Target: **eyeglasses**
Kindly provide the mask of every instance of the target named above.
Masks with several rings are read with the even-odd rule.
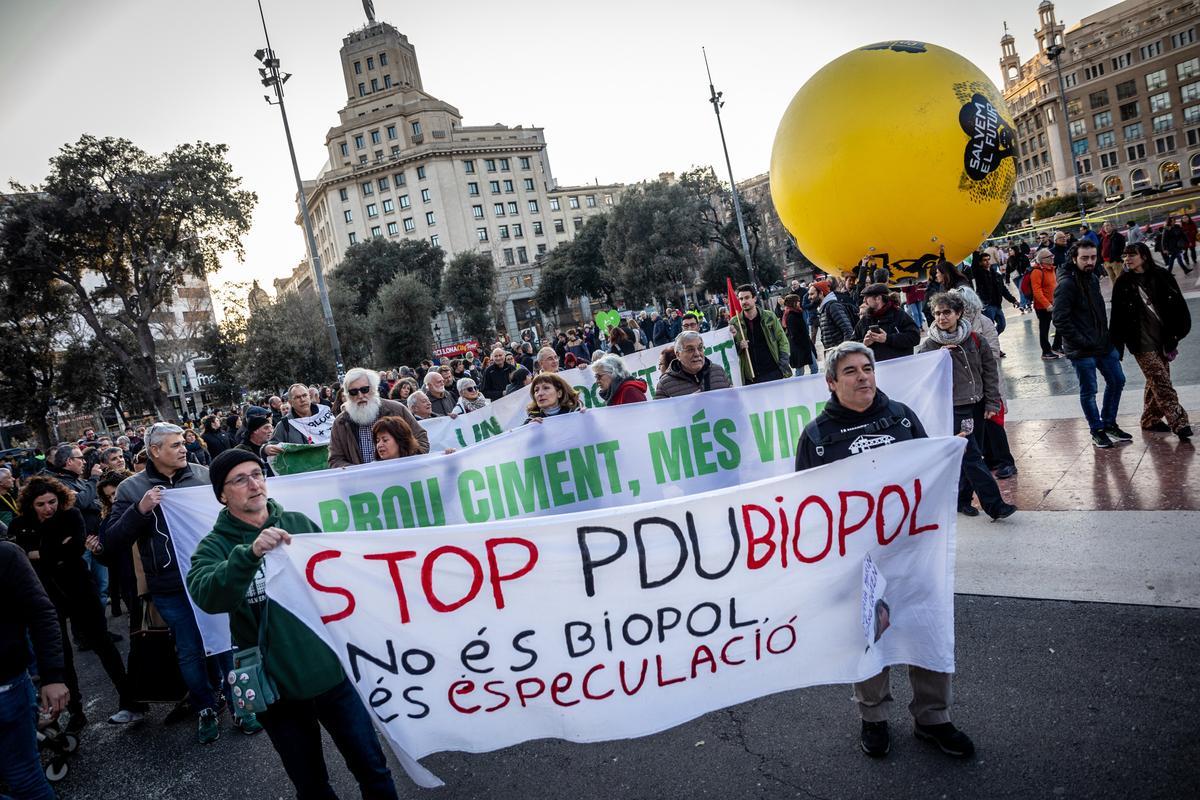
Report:
[[[371,394],[371,387],[369,386],[364,387],[348,388],[346,392],[348,396],[353,397],[362,394],[365,396]]]
[[[949,316],[955,313],[952,309],[937,309],[932,312],[933,316]]]
[[[69,456],[68,460],[82,460],[83,458],[82,454],[73,454]]]
[[[264,472],[260,470],[241,475],[236,478],[226,481],[225,486],[231,485],[240,490],[246,488],[252,481],[256,483],[266,483],[266,476]]]

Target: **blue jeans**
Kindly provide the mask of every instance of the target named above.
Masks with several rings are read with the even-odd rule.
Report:
[[[0,691],[0,783],[7,784],[7,790],[18,800],[55,800],[56,796],[45,777],[38,752],[36,731],[37,709],[36,693],[28,673],[22,673]]]
[[[1115,425],[1121,393],[1125,384],[1125,377],[1115,347],[1106,356],[1071,359],[1076,372],[1080,387],[1080,402],[1091,431],[1096,432]],[[1096,375],[1098,370],[1105,380],[1105,388],[1102,409],[1097,409],[1096,398],[1098,387]]]
[[[985,513],[992,517],[997,516],[1004,503],[999,487],[986,464],[983,455],[981,445],[983,434],[985,404],[982,400],[972,405],[954,407],[955,432],[963,430],[963,420],[972,419],[972,432],[966,437],[967,445],[962,458],[959,481],[958,504],[960,508],[971,504],[972,495],[977,496]]]
[[[396,800],[396,790],[370,716],[349,679],[345,677],[340,684],[310,700],[280,699],[257,717],[265,729],[296,791],[298,800],[321,799],[336,800],[337,796],[330,784],[322,746],[320,727],[325,728],[358,783],[363,799],[384,798]]]
[[[107,606],[109,602],[108,588],[109,584],[109,575],[108,568],[97,560],[91,552],[85,550],[83,557],[85,562],[88,566],[93,582],[96,587],[100,600],[102,606]]]
[[[1169,273],[1173,274],[1173,270],[1175,263],[1178,263],[1182,269],[1187,270],[1182,251],[1181,252],[1169,253],[1164,254],[1165,265]]]
[[[923,301],[915,303],[910,303],[905,305],[905,310],[913,320],[918,330],[924,326]]]
[[[1006,321],[1001,307],[993,305],[984,305],[981,312],[992,321],[995,325],[998,335],[1004,331],[1006,327]]]
[[[228,682],[223,679],[233,667],[232,650],[206,658],[204,644],[191,606],[184,592],[152,593],[154,605],[173,633],[181,674],[190,694],[191,704],[197,711],[216,708],[215,686],[223,687],[227,701],[233,703]]]

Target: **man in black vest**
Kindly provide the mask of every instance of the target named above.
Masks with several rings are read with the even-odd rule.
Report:
[[[797,472],[901,441],[924,438],[927,434],[914,412],[904,404],[891,400],[875,387],[875,357],[871,349],[859,342],[847,341],[829,350],[825,356],[825,376],[832,395],[821,414],[807,425],[798,444],[796,459]],[[915,723],[914,732],[917,738],[935,743],[948,755],[963,758],[972,756],[975,748],[969,737],[950,723],[951,675],[909,665],[908,669],[914,697],[910,707]],[[878,675],[854,684],[854,694],[862,717],[861,746],[866,755],[877,758],[885,757],[890,749],[886,707],[890,700],[890,668],[885,667]]]

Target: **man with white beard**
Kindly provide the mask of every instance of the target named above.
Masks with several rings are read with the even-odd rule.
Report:
[[[416,438],[419,453],[429,452],[428,435],[410,411],[402,403],[379,398],[380,376],[378,372],[362,368],[355,368],[348,371],[344,379],[345,403],[331,430],[328,461],[330,469],[371,462],[375,460],[375,445],[371,428],[381,416],[398,416],[406,422]]]

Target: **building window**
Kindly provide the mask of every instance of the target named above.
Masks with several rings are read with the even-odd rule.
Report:
[[[526,247],[520,245],[517,249],[517,259],[520,264],[528,264],[529,261]],[[523,281],[526,287],[532,287],[532,275],[524,275]]]
[[[393,182],[394,186],[398,188],[406,185],[406,178],[404,173],[398,173],[393,176]]]
[[[357,238],[356,233],[352,231],[348,233],[348,241],[351,246],[357,243]]]
[[[614,198],[612,194],[604,194],[604,204],[607,206],[614,206]]]
[[[568,199],[570,209],[580,209],[580,204],[578,196],[570,196]]]
[[[1129,80],[1116,85],[1116,92],[1118,100],[1123,100],[1137,95],[1137,82],[1134,80]]]
[[[473,159],[468,159],[463,161],[464,169],[465,174],[475,174],[475,163]]]
[[[431,211],[426,213],[425,217],[426,219],[427,225],[432,226],[436,224],[436,218],[434,212]]]
[[[472,210],[474,218],[480,219],[484,218],[484,210],[482,205],[473,205]]]
[[[1094,110],[1108,105],[1109,101],[1108,91],[1106,89],[1094,92],[1089,95],[1089,104],[1091,109]]]
[[[1123,185],[1119,176],[1108,176],[1104,182],[1104,188],[1106,196],[1110,198],[1116,198],[1123,193]]]
[[[1115,146],[1115,134],[1110,131],[1098,134],[1096,138],[1097,148],[1107,148]]]
[[[523,238],[523,226],[520,224],[515,224],[512,226],[513,234],[513,238]]]
[[[1133,191],[1137,191],[1149,187],[1149,179],[1145,170],[1138,168],[1132,171],[1130,175],[1131,183],[1131,187]]]
[[[368,218],[373,218],[377,217],[379,213],[377,204],[372,203],[367,205],[366,209]]]
[[[488,172],[497,172],[496,160],[494,159],[485,159],[485,167]]]
[[[498,217],[505,216],[505,208],[503,203],[494,203],[494,215]]]
[[[1099,159],[1101,169],[1110,169],[1115,168],[1118,164],[1117,153],[1114,151],[1100,154]]]
[[[498,228],[498,235],[501,240],[506,240],[510,238],[509,229],[507,225],[499,225]]]
[[[477,196],[480,194],[479,189],[479,184],[476,182],[470,182],[467,184],[468,190],[468,194],[471,196]]]
[[[1200,99],[1200,80],[1180,87],[1181,102],[1187,103]]]
[[[389,186],[389,179],[385,176],[378,179],[378,187],[380,191],[384,191],[388,190]]]
[[[1140,160],[1146,158],[1146,149],[1144,143],[1139,143],[1127,146],[1127,161],[1133,161]]]
[[[393,140],[397,139],[397,130],[395,125],[390,125],[386,127],[386,132],[388,140]]]
[[[344,218],[344,222],[349,223],[353,222],[353,214],[351,209],[347,209],[343,211]]]
[[[1195,105],[1184,108],[1182,112],[1183,118],[1185,124],[1191,124],[1200,121],[1200,105]]]
[[[1140,52],[1141,60],[1146,61],[1156,57],[1162,54],[1163,50],[1161,40],[1141,47]]]
[[[1070,122],[1069,127],[1069,133],[1071,137],[1076,137],[1083,136],[1086,130],[1085,123],[1082,119]]]
[[[519,166],[521,170],[531,170],[531,161],[529,157],[521,156],[523,157],[519,157]]]
[[[374,57],[369,56],[366,61],[368,70],[373,70],[375,67]]]
[[[427,203],[431,202],[431,193],[429,189],[421,189],[421,198],[423,203]]]
[[[431,246],[436,247],[434,248],[440,247],[440,237],[437,233],[430,236],[430,240]]]
[[[535,236],[540,236],[544,235],[543,228],[543,223],[540,221],[534,221],[532,224],[532,231]]]
[[[354,136],[354,141],[356,149],[361,149],[365,148],[365,137],[361,134],[359,134]]]
[[[1120,118],[1123,122],[1135,119],[1139,116],[1138,105],[1136,101],[1119,106],[1119,112]]]
[[[1091,160],[1087,157],[1076,160],[1076,169],[1078,174],[1085,174],[1091,172]]]
[[[534,182],[532,178],[527,178],[523,180],[523,185],[526,192],[531,192],[535,190]]]
[[[349,200],[348,194],[348,190],[345,188],[341,188],[339,191],[339,196],[341,201],[345,202]]]
[[[586,198],[586,203],[587,207],[591,208],[595,208],[597,204],[595,195],[588,195]]]
[[[384,81],[384,85],[385,89],[392,87],[392,80],[390,74],[386,74],[383,79]]]
[[[371,91],[375,92],[379,91],[379,80],[376,78],[372,78],[370,81]]]
[[[560,200],[556,197],[551,197],[550,200],[550,209],[553,211],[560,211]]]
[[[415,223],[413,217],[403,218],[402,222],[405,232],[413,232],[415,229]]]
[[[370,233],[373,238],[382,236],[382,230],[380,226],[374,226],[370,228]]]
[[[1144,134],[1143,126],[1141,122],[1137,122],[1123,127],[1123,136],[1126,141],[1134,140],[1142,138]]]
[[[564,221],[561,219],[554,219],[554,228],[556,233],[565,233],[565,228]]]
[[[409,195],[406,194],[399,197],[399,204],[401,209],[405,209],[409,208],[411,204]]]
[[[1173,49],[1178,49],[1189,45],[1195,42],[1196,38],[1194,28],[1190,28],[1172,35],[1171,40]]]
[[[1175,139],[1174,135],[1168,135],[1155,139],[1155,148],[1156,154],[1161,155],[1175,151]]]
[[[547,245],[543,244],[537,244],[537,252],[539,255],[547,253]]]
[[[506,193],[514,193],[514,182],[510,179],[503,181],[504,191]]]
[[[340,152],[343,157],[349,157],[349,148],[347,143],[343,142],[339,144]]]
[[[389,236],[397,236],[399,231],[397,222],[387,222],[387,232]]]
[[[1065,88],[1071,88],[1077,86],[1077,77],[1076,73],[1072,72],[1064,76],[1063,81]]]
[[[1184,62],[1179,63],[1176,67],[1177,75],[1178,80],[1183,81],[1200,75],[1200,57],[1196,57]]]
[[[412,135],[417,136],[421,135],[422,131],[421,122],[418,120],[414,120],[411,124]]]
[[[369,161],[366,155],[359,155],[358,160],[360,164],[365,164]]]
[[[1084,68],[1084,80],[1091,80],[1104,75],[1104,64],[1096,64]]]
[[[500,193],[500,185],[499,181],[494,180],[489,182],[489,189],[492,194],[496,194]]]
[[[426,180],[426,167],[423,165],[417,167],[416,173],[417,173],[418,180]]]
[[[1129,67],[1132,63],[1132,52],[1128,52],[1112,59],[1112,67],[1114,71]]]
[[[395,205],[393,200],[389,198],[382,201],[382,209],[384,213],[393,213],[395,209]]]
[[[1078,99],[1072,99],[1068,101],[1067,108],[1068,117],[1074,117],[1079,116],[1082,112],[1082,102]]]
[[[386,52],[381,52],[378,54],[379,64],[381,66],[387,66],[389,62]]]
[[[485,242],[489,240],[488,231],[487,227],[480,227],[476,229],[478,241]]]
[[[536,199],[528,201],[528,206],[529,212],[535,214],[539,213],[538,201]]]
[[[1147,91],[1151,91],[1165,88],[1167,84],[1167,74],[1165,68],[1146,75],[1145,79]]]
[[[583,226],[583,217],[574,217],[573,222],[574,230],[577,232],[581,230]]]
[[[505,248],[502,250],[505,266],[515,266],[515,256],[513,248]],[[515,282],[515,275],[513,279]]]
[[[357,84],[358,93],[360,97],[365,97],[367,93],[366,90],[366,84],[361,82]]]
[[[1073,156],[1079,156],[1088,152],[1088,140],[1086,139],[1075,140],[1071,142]]]
[[[1191,171],[1193,177],[1200,177],[1200,153],[1192,156],[1190,163]]]
[[[362,74],[362,66],[360,61],[355,61],[353,65],[354,67],[354,71],[356,75]]]
[[[510,171],[510,159],[506,158],[500,158],[499,161],[500,171]]]
[[[363,196],[369,196],[374,194],[374,187],[372,181],[368,181],[361,184],[362,191]]]
[[[375,150],[374,153],[374,157],[376,161],[382,160],[384,154],[382,150]]]
[[[511,215],[518,215],[519,213],[518,206],[516,202],[508,202],[508,213]]]
[[[1152,118],[1152,128],[1155,133],[1161,133],[1173,129],[1173,115],[1168,113],[1163,115],[1156,116]]]

